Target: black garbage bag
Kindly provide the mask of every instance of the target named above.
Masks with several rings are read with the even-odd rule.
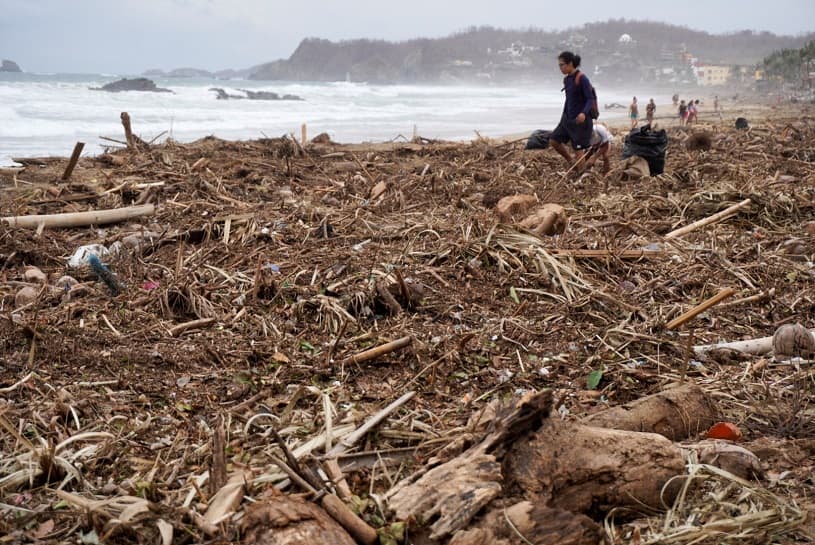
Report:
[[[664,129],[656,131],[652,130],[651,125],[646,125],[638,129],[633,130],[625,137],[622,157],[625,159],[634,156],[639,156],[644,158],[648,162],[651,176],[655,176],[664,173],[665,158],[668,142],[667,132]]]
[[[735,124],[735,128],[738,129],[742,130],[746,130],[749,128],[749,124],[746,118],[742,117],[740,117],[736,119]]]
[[[527,141],[525,148],[526,150],[545,149],[549,147],[549,139],[553,131],[543,130],[535,130],[530,136]]]

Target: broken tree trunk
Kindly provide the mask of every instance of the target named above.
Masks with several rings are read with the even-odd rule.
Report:
[[[46,228],[65,228],[116,223],[138,217],[155,214],[155,205],[143,205],[116,209],[58,214],[16,216],[0,218],[0,220],[12,227],[38,229],[42,225]]]
[[[130,117],[128,112],[123,112],[119,115],[124,129],[125,135],[126,140],[128,148],[134,148],[135,144],[133,135],[132,130]]]
[[[711,398],[698,386],[694,384],[675,385],[675,386],[658,393],[618,406],[600,412],[583,419],[582,423],[591,426],[621,430],[656,433],[674,441],[684,440],[705,430],[719,420],[718,410]]]
[[[476,514],[502,491],[502,474],[497,452],[511,439],[538,427],[550,412],[552,403],[551,392],[546,391],[528,395],[508,407],[497,409],[482,441],[458,456],[425,472],[420,472],[401,481],[386,494],[389,507],[395,511],[398,520],[436,520],[430,527],[432,539],[439,539],[466,527]]]
[[[679,488],[679,482],[664,487],[672,478],[684,472],[685,462],[681,448],[662,436],[656,434],[606,429],[550,419],[527,440],[517,442],[504,457],[504,468],[508,481],[524,491],[524,497],[534,502],[577,513],[605,513],[614,508],[622,507],[637,511],[662,508],[671,503]]]

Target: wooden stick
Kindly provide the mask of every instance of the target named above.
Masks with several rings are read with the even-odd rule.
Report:
[[[378,535],[375,529],[370,526],[358,516],[338,497],[331,494],[327,494],[321,498],[320,503],[324,510],[336,521],[361,545],[372,545],[378,542]]]
[[[357,542],[363,545],[373,545],[378,539],[377,532],[352,511],[341,499],[334,495],[319,491],[285,462],[273,455],[269,455],[270,460],[282,470],[296,484],[302,489],[315,496],[323,494],[319,499],[320,504],[327,514],[343,527]]]
[[[720,309],[729,308],[740,305],[766,300],[774,297],[776,293],[776,288],[771,288],[770,290],[759,293],[755,295],[742,298],[718,305]]]
[[[323,466],[329,478],[334,485],[337,494],[342,500],[347,501],[351,499],[352,495],[350,488],[345,478],[336,458],[332,458],[324,461]]]
[[[84,147],[84,142],[76,142],[74,149],[68,164],[61,178],[63,181],[67,181],[70,177],[79,159],[81,153]]]
[[[124,128],[125,135],[128,148],[134,148],[134,140],[132,132],[130,116],[128,112],[121,112],[120,117],[121,121]]]
[[[408,346],[412,343],[412,336],[407,336],[396,340],[362,352],[353,356],[348,357],[341,361],[341,365],[347,365],[353,363],[358,363],[375,359],[383,355],[390,353]]]
[[[748,354],[757,355],[762,355],[770,353],[773,350],[772,343],[773,336],[765,337],[740,341],[728,342],[714,344],[693,346],[694,351],[698,354],[703,354],[711,351],[715,349],[725,349],[734,350]],[[809,331],[815,339],[815,329]]]
[[[688,225],[670,232],[663,237],[665,239],[671,239],[676,238],[702,227],[721,221],[734,214],[741,209],[751,204],[751,199],[745,199],[739,203],[709,217],[699,220]]]
[[[194,320],[177,325],[169,329],[169,334],[172,336],[177,336],[182,333],[191,329],[199,328],[207,326],[212,324],[216,322],[216,318],[204,318],[202,319]]]
[[[415,391],[409,391],[373,416],[353,432],[345,437],[345,438],[326,454],[326,458],[334,458],[340,454],[351,448],[360,440],[372,429],[380,423],[391,413],[411,399],[415,395]]]
[[[307,125],[308,124],[304,123],[301,126],[301,145],[306,147],[307,143]]]
[[[718,293],[671,321],[666,326],[666,330],[673,330],[722,301],[736,293],[736,291],[732,288],[725,288]]]
[[[17,216],[6,217],[0,218],[0,221],[7,222],[11,227],[28,228],[37,228],[42,224],[48,228],[61,228],[80,227],[92,225],[100,225],[120,222],[137,217],[152,215],[155,213],[155,206],[151,204],[136,206],[116,209],[58,214]]]

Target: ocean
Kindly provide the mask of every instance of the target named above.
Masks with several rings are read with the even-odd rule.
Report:
[[[134,133],[148,141],[155,139],[159,142],[169,137],[181,143],[212,135],[231,141],[281,136],[293,132],[299,139],[301,124],[307,123],[309,138],[325,131],[334,141],[343,143],[376,142],[410,139],[414,133],[429,139],[470,140],[478,133],[488,138],[527,133],[540,128],[553,128],[559,119],[564,99],[557,86],[373,85],[347,82],[315,83],[173,78],[152,78],[158,86],[171,89],[173,93],[126,92],[112,93],[89,90],[121,78],[113,75],[21,74],[0,73],[0,165],[11,165],[11,157],[69,156],[76,141],[86,142],[84,155],[95,155],[116,144],[103,140],[102,136],[123,140],[120,112],[130,113]],[[240,94],[238,89],[300,95],[302,101],[217,100],[211,87],[221,87],[231,94]],[[601,105],[615,101],[627,105],[631,97],[604,92],[599,88]],[[624,110],[602,113],[602,119],[624,116]]]

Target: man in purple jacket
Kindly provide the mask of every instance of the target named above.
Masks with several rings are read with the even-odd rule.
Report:
[[[593,131],[593,122],[590,114],[593,103],[593,96],[592,87],[588,77],[578,70],[581,60],[580,56],[568,51],[563,51],[558,57],[558,62],[561,72],[565,75],[564,82],[564,89],[566,97],[563,113],[560,121],[550,137],[550,143],[555,150],[566,159],[571,167],[581,164],[586,151],[590,146],[590,142]],[[564,144],[569,141],[575,153],[573,158],[568,148]]]

